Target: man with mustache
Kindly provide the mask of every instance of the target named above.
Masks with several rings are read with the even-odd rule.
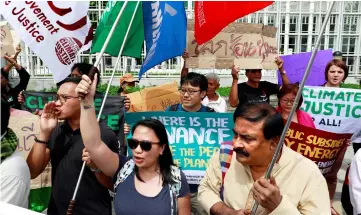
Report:
[[[226,154],[215,153],[209,162],[209,166],[198,190],[198,199],[203,208],[210,214],[217,215],[240,215],[249,214],[254,199],[259,205],[256,215],[272,214],[283,215],[311,214],[326,215],[331,214],[328,190],[326,182],[315,163],[287,147],[283,147],[272,172],[270,181],[263,178],[272,159],[284,127],[283,120],[273,107],[266,103],[258,104],[247,104],[237,107],[234,116],[234,134],[233,143],[227,144],[229,155],[224,159],[220,155]],[[222,160],[227,160],[229,165],[221,164]],[[221,146],[221,150],[227,148]]]
[[[66,214],[69,203],[73,195],[79,175],[81,169],[83,164],[82,157],[84,146],[80,131],[80,102],[75,90],[81,79],[80,77],[73,77],[63,80],[58,90],[55,101],[50,102],[45,105],[40,121],[40,131],[30,152],[27,161],[30,171],[32,180],[42,173],[50,160],[52,165],[52,191],[47,213],[50,215],[62,215]],[[98,169],[93,166],[89,166],[85,168],[76,199],[76,205],[72,215],[88,215],[111,214],[111,200],[108,189],[112,189],[112,180],[104,174]],[[114,133],[104,123],[100,123],[100,127],[102,136],[102,140],[113,152],[118,152],[118,141]],[[87,109],[95,107],[92,105],[81,107]],[[63,122],[58,124],[58,120],[64,120]]]
[[[233,67],[231,72],[233,80],[229,97],[229,102],[232,107],[236,107],[241,105],[245,103],[270,103],[270,96],[278,93],[279,89],[279,85],[266,81],[261,81],[262,75],[261,69],[246,69],[246,76],[249,80],[246,82],[238,84],[239,77],[239,69]],[[278,66],[282,80],[282,84],[289,84],[289,80],[283,67],[284,64],[282,58],[276,57],[275,62]]]

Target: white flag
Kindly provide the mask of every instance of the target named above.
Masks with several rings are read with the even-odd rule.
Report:
[[[55,2],[49,1],[0,1],[0,12],[17,33],[25,44],[29,46],[34,53],[41,58],[53,74],[56,82],[60,81],[67,77],[78,53],[85,50],[89,49],[91,45],[92,33],[91,24],[87,15],[89,7],[89,2],[85,1],[59,1]]]

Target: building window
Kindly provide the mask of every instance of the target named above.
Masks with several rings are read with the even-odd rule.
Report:
[[[361,11],[358,11],[359,6],[360,8],[360,2],[358,1],[345,1],[344,4],[344,10],[345,12],[349,12],[354,13],[359,12]]]
[[[270,26],[275,26],[276,15],[268,15],[268,23],[264,23]]]
[[[297,26],[298,16],[290,16],[290,33],[296,33],[297,31]]]
[[[344,53],[351,54],[355,53],[356,37],[352,36],[342,36],[342,52]]]
[[[343,21],[344,21],[343,32],[345,33],[356,34],[357,32],[357,25],[358,17],[354,15],[345,15]]]
[[[354,56],[346,56],[348,57],[344,57],[345,62],[348,67],[349,71],[349,73],[351,73],[355,72],[354,68],[356,61],[355,63],[355,59],[356,57]]]
[[[331,33],[335,33],[336,29],[336,25],[337,15],[332,15],[330,16],[329,25],[329,32]]]
[[[284,45],[285,41],[285,37],[286,36],[282,35],[280,37],[280,52],[283,53],[284,53],[285,49]]]
[[[293,35],[290,35],[289,38],[289,42],[288,49],[292,49],[292,53],[294,53],[298,51],[296,48],[297,40],[297,36]]]
[[[307,52],[307,46],[308,36],[301,36],[301,52]]]
[[[309,19],[309,15],[302,15],[302,23],[301,32],[303,33],[307,33],[308,31]]]
[[[316,30],[318,25],[317,21],[318,23],[318,16],[314,15],[316,16],[313,16],[313,20],[312,31],[314,33],[316,33]]]
[[[284,15],[283,14],[281,21],[281,33],[285,33],[285,24],[286,20]]]
[[[336,46],[335,42],[336,44],[336,36],[329,36],[329,41],[328,48],[334,49]]]

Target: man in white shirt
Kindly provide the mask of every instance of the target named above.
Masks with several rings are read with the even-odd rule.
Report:
[[[224,98],[223,98],[215,91],[219,89],[220,83],[219,85],[220,80],[219,76],[215,73],[212,72],[212,73],[205,74],[208,81],[208,85],[207,96],[202,100],[202,104],[205,106],[207,106],[215,110],[215,112],[223,113],[227,112],[227,104]]]
[[[350,166],[349,175],[349,185],[350,197],[351,203],[353,207],[353,215],[360,215],[361,213],[361,150],[358,150]]]
[[[30,189],[30,173],[29,169],[25,160],[20,152],[16,150],[17,146],[17,139],[15,134],[8,126],[10,115],[10,106],[6,101],[2,100],[1,103],[1,152],[0,175],[0,201],[18,206],[24,208],[28,208],[28,200]]]

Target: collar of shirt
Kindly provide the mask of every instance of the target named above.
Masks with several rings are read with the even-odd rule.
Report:
[[[60,126],[64,132],[65,133],[79,133],[80,135],[80,128],[78,128],[75,130],[72,129],[69,124],[68,121],[64,121]]]
[[[207,95],[204,99],[204,102],[209,103],[221,104],[222,100],[221,95],[220,97],[219,93],[216,92],[217,96],[218,94],[218,99],[215,101],[210,101],[208,97]]]

